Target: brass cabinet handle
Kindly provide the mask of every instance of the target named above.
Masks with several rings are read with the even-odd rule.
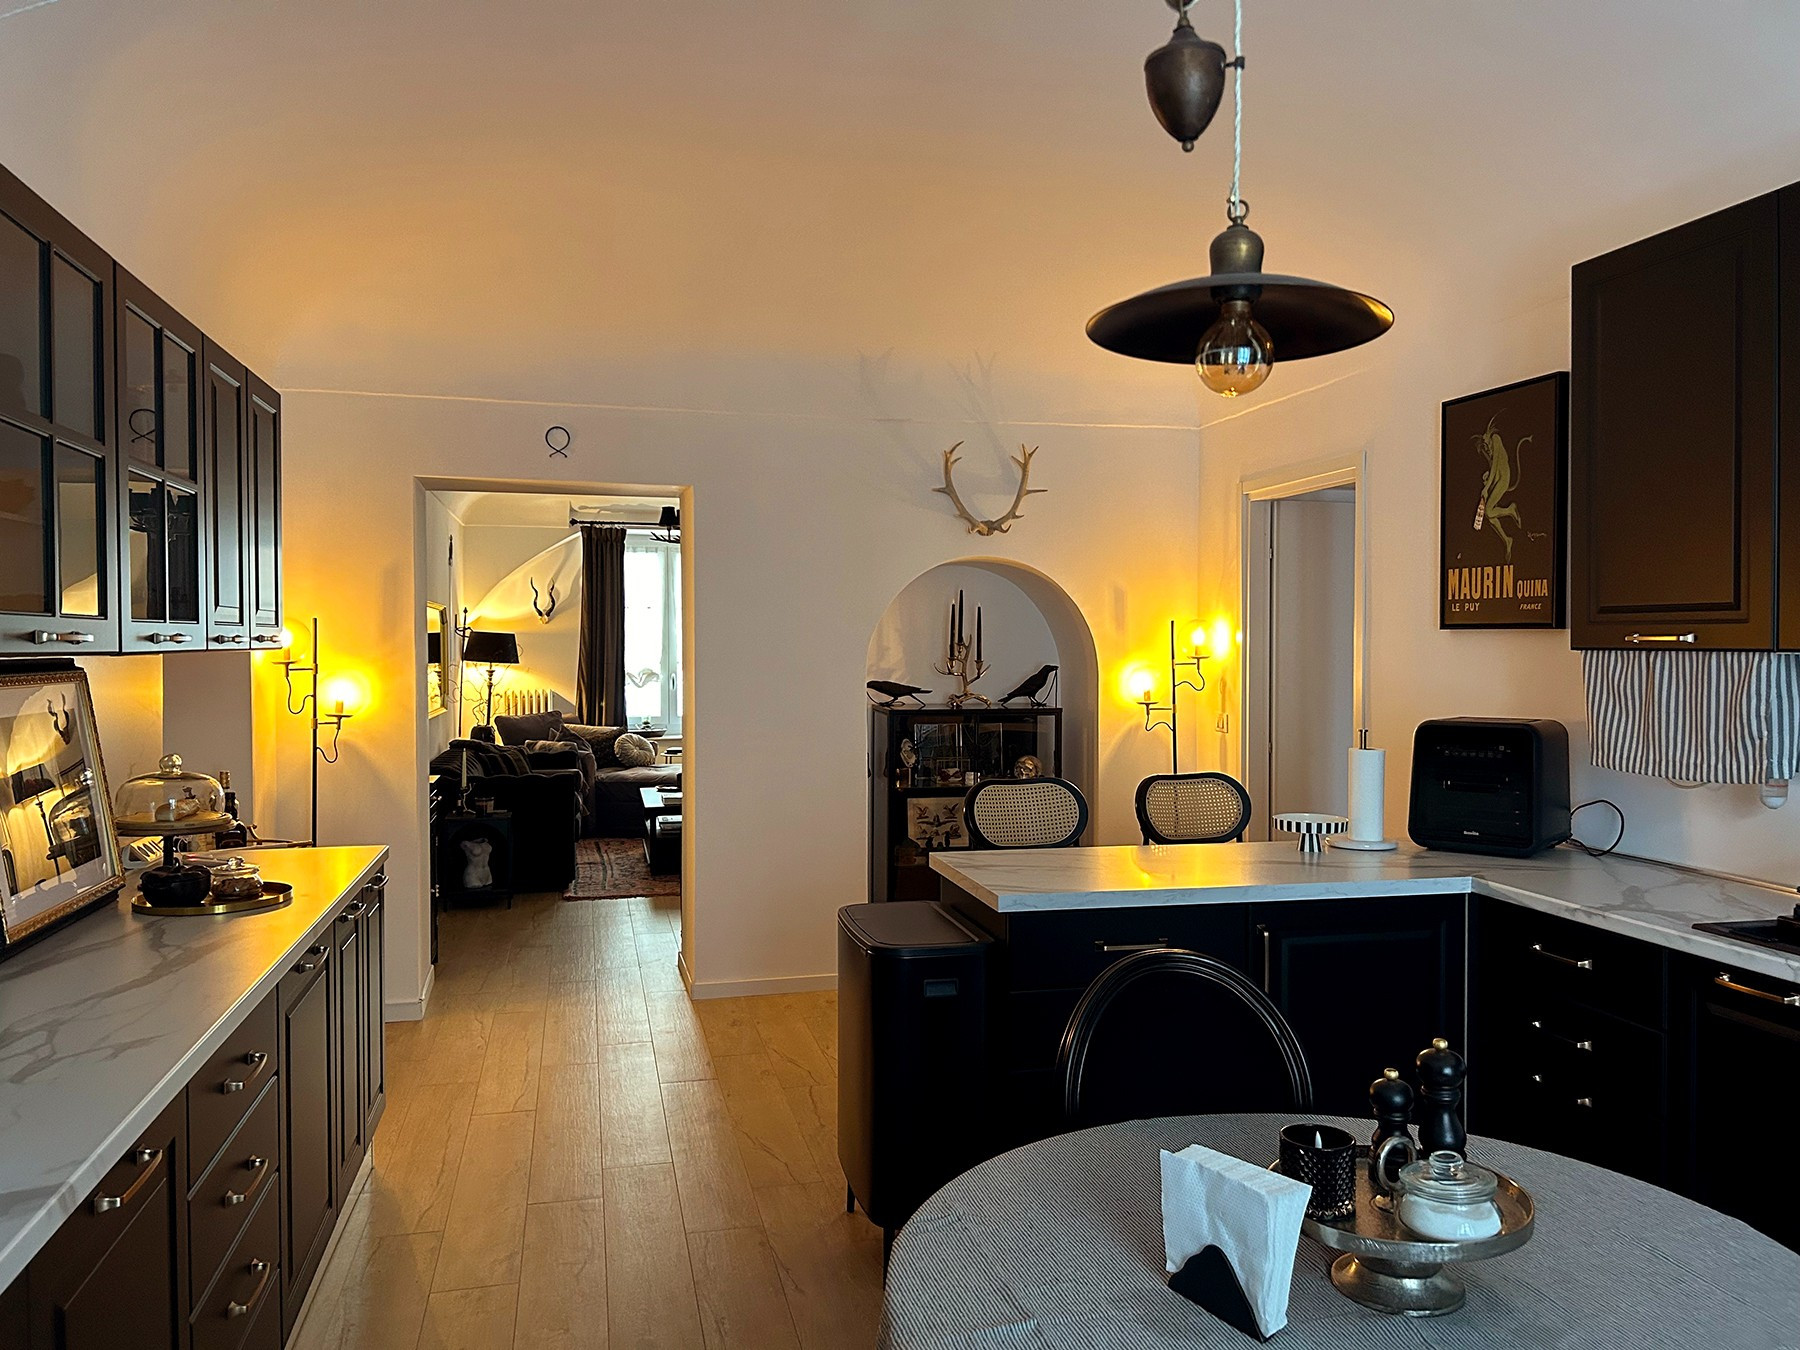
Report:
[[[222,1200],[223,1207],[235,1207],[243,1204],[253,1196],[270,1174],[266,1169],[268,1160],[258,1156],[253,1156],[245,1160],[244,1169],[259,1173],[256,1179],[242,1191],[228,1189]]]
[[[1590,970],[1594,968],[1592,960],[1587,958],[1571,958],[1548,950],[1541,945],[1535,943],[1531,945],[1530,950],[1553,961],[1575,969]]]
[[[1094,945],[1095,950],[1104,953],[1130,953],[1158,949],[1169,945],[1168,939],[1159,939],[1138,943],[1108,943],[1101,940],[1095,940]]]
[[[1722,972],[1714,978],[1715,985],[1745,995],[1791,1007],[1800,1007],[1800,994],[1780,995],[1739,983],[1733,980],[1728,972]]]
[[[224,1311],[225,1318],[229,1320],[241,1317],[249,1313],[260,1299],[267,1284],[272,1268],[269,1262],[257,1259],[248,1263],[248,1272],[262,1276],[247,1302],[241,1303],[234,1300],[228,1302]]]
[[[1272,993],[1272,932],[1268,925],[1258,924],[1257,929],[1261,939],[1262,959],[1262,989],[1265,994]]]
[[[104,1214],[121,1208],[130,1203],[154,1176],[153,1165],[163,1157],[163,1150],[159,1148],[140,1148],[134,1151],[133,1159],[142,1169],[139,1176],[123,1194],[117,1196],[97,1195],[92,1203],[95,1214]]]
[[[1634,644],[1667,642],[1671,643],[1694,644],[1698,640],[1694,631],[1682,634],[1652,634],[1634,633],[1626,636],[1625,640]]]
[[[1553,1031],[1545,1027],[1542,1021],[1533,1019],[1530,1023],[1531,1028],[1538,1031],[1579,1051],[1593,1052],[1593,1042],[1589,1039],[1580,1039]]]

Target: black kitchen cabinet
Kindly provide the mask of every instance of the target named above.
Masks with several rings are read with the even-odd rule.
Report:
[[[1680,1143],[1675,1187],[1702,1203],[1735,1216],[1790,1247],[1800,1250],[1800,1172],[1784,1164],[1746,1171],[1745,1151],[1767,1142],[1779,1147],[1792,1133],[1791,1091],[1800,1076],[1800,987],[1716,963],[1682,957],[1677,971],[1677,1037],[1676,1074]]]
[[[367,1149],[365,1104],[367,1035],[365,1026],[367,969],[359,919],[367,910],[366,899],[358,898],[336,919],[336,955],[332,966],[334,1059],[341,1071],[333,1085],[335,1148],[336,1203],[343,1208]]]
[[[250,511],[249,476],[244,469],[248,437],[248,372],[245,366],[209,339],[204,344],[202,391],[206,439],[207,529],[209,544],[206,573],[207,642],[212,648],[247,648],[250,635],[250,605],[245,522]]]
[[[1367,1116],[1369,1084],[1390,1066],[1410,1076],[1414,1057],[1436,1037],[1444,1037],[1460,1050],[1464,1044],[1466,898],[1422,896],[1391,899],[1292,902],[1250,905],[1252,975],[1286,1016],[1304,1048],[1313,1079],[1315,1109],[1324,1114]]]
[[[1784,189],[1779,195],[1778,208],[1781,220],[1781,310],[1780,347],[1787,356],[1781,387],[1779,415],[1780,437],[1778,476],[1780,484],[1778,554],[1780,565],[1777,587],[1779,605],[1778,646],[1789,650],[1800,649],[1800,183]]]
[[[0,169],[0,503],[0,655],[70,650],[117,651],[119,630],[114,585],[117,557],[112,508],[116,467],[113,422],[113,263],[102,250],[4,169]]]
[[[116,435],[119,446],[118,521],[121,651],[162,650],[203,645],[205,634],[202,593],[207,537],[203,527],[203,429],[199,397],[202,336],[197,328],[122,267],[115,270],[118,381]]]
[[[336,1132],[334,1087],[341,1071],[334,1061],[334,934],[329,929],[281,981],[280,994],[282,1058],[281,1077],[285,1094],[283,1287],[281,1292],[283,1333],[290,1332],[326,1249],[337,1214],[335,1165]]]
[[[362,983],[363,1005],[362,1091],[361,1106],[365,1141],[371,1141],[385,1112],[385,904],[385,878],[377,878],[364,893],[365,909],[358,918],[363,961]]]
[[[1800,618],[1800,597],[1778,596],[1778,567],[1800,573],[1800,561],[1778,558],[1778,466],[1783,454],[1778,403],[1784,359],[1800,373],[1800,340],[1784,348],[1781,334],[1800,322],[1782,296],[1800,286],[1779,267],[1782,254],[1800,251],[1794,190],[1754,199],[1579,264],[1572,271],[1571,469],[1571,636],[1575,648],[1800,648],[1800,622],[1777,627],[1778,612]],[[1800,415],[1787,435],[1800,437]],[[1790,539],[1800,519],[1788,519]]]
[[[179,1097],[125,1153],[100,1184],[33,1259],[24,1278],[31,1350],[116,1350],[120,1347],[161,1347],[182,1345],[181,1279],[184,1111]]]
[[[279,392],[252,372],[247,374],[247,435],[242,466],[248,480],[244,496],[243,543],[253,645],[277,647],[283,618],[282,587],[281,480],[281,404]]]

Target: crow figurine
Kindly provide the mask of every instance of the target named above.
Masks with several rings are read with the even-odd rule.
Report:
[[[916,706],[923,706],[923,702],[918,696],[931,692],[926,688],[889,680],[869,680],[866,685],[867,690],[887,696],[883,699],[874,700],[876,706],[886,708],[900,707],[903,699],[911,699]]]
[[[1018,684],[1015,688],[998,700],[999,705],[1004,706],[1019,698],[1025,698],[1033,707],[1044,707],[1044,703],[1040,701],[1039,696],[1059,668],[1053,664],[1047,664]]]

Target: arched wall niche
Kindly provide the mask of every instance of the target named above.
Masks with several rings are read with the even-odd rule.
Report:
[[[866,664],[867,678],[898,680],[928,688],[927,702],[941,702],[955,683],[932,668],[944,658],[950,605],[962,590],[969,628],[979,605],[983,613],[985,651],[991,670],[975,688],[995,700],[1047,662],[1058,665],[1058,703],[1063,709],[1063,773],[1093,802],[1097,796],[1099,755],[1098,718],[1100,691],[1098,653],[1089,625],[1071,596],[1046,573],[1009,559],[970,556],[934,566],[904,585],[888,604],[869,639]]]

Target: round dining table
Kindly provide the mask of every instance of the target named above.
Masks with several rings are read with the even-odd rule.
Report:
[[[884,1350],[1139,1350],[1243,1347],[1254,1342],[1168,1287],[1162,1230],[1160,1152],[1198,1143],[1249,1161],[1271,1162],[1288,1115],[1212,1115],[1139,1121],[1079,1131],[1029,1145],[986,1161],[942,1188],[908,1221],[894,1243],[887,1275],[881,1345]],[[1468,1291],[1461,1310],[1434,1318],[1409,1317],[1366,1309],[1338,1292],[1328,1276],[1335,1253],[1301,1237],[1285,1327],[1271,1343],[1309,1350],[1372,1350],[1387,1346],[1522,1350],[1553,1347],[1586,1350],[1755,1350],[1800,1347],[1800,1255],[1734,1219],[1662,1189],[1590,1164],[1516,1144],[1471,1138],[1469,1156],[1513,1178],[1534,1196],[1536,1215],[1532,1239],[1511,1253],[1457,1267]],[[1362,1136],[1372,1122],[1321,1117]]]

